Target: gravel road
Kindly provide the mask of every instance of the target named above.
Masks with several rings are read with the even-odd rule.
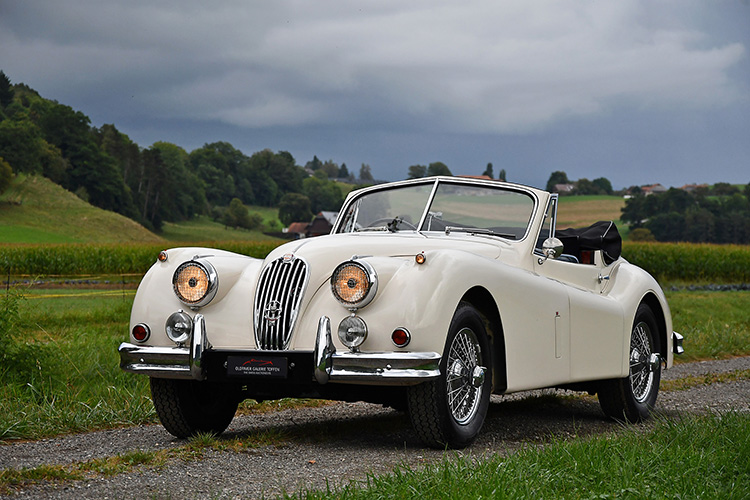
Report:
[[[325,407],[288,410],[261,415],[236,417],[225,436],[251,439],[259,431],[280,430],[290,437],[276,445],[237,451],[208,451],[201,460],[184,461],[175,459],[162,468],[136,467],[128,473],[106,478],[99,476],[83,481],[36,485],[17,490],[2,498],[34,499],[43,498],[77,499],[136,498],[247,498],[272,497],[284,491],[293,492],[301,488],[320,487],[363,479],[367,473],[386,473],[399,463],[414,466],[441,460],[445,452],[423,448],[412,431],[407,416],[390,409],[362,403],[336,403]],[[605,420],[595,397],[549,390],[493,398],[482,433],[471,447],[458,453],[476,456],[498,453],[507,454],[523,446],[547,442],[552,436],[565,439],[617,430],[619,425]],[[0,469],[34,467],[44,464],[69,464],[137,450],[156,450],[185,445],[183,441],[176,440],[158,424],[89,433],[0,446]],[[668,416],[708,411],[750,411],[750,380],[701,386],[682,391],[661,392],[657,406],[659,411]],[[681,364],[664,373],[664,380],[750,369],[750,356],[728,360]]]

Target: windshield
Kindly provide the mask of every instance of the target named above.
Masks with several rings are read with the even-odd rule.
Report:
[[[500,186],[472,185],[441,181],[431,199],[434,183],[400,186],[368,193],[360,197],[348,206],[337,232],[356,232],[375,231],[392,232],[403,231],[442,232],[448,234],[455,232],[492,235],[510,239],[521,239],[525,235],[533,213],[534,201],[529,194]],[[425,209],[429,202],[429,209]]]

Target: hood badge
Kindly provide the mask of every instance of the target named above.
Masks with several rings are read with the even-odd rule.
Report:
[[[274,323],[280,319],[282,314],[282,307],[280,301],[273,300],[268,303],[263,312],[264,319],[270,323]]]

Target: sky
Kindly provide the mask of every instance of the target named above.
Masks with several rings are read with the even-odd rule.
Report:
[[[158,140],[174,143],[190,151],[210,142],[227,141],[248,155],[264,149],[290,152],[301,166],[314,157],[345,164],[355,175],[364,162],[379,180],[405,179],[410,165],[443,161],[455,175],[480,175],[491,162],[496,174],[505,169],[508,180],[543,188],[552,171],[565,171],[570,179],[607,177],[615,188],[656,183],[674,187],[692,183],[750,183],[750,0],[394,0],[279,0],[173,1],[151,0],[0,0],[0,67],[14,83],[25,83],[43,95],[85,113],[97,127],[110,122],[145,149]]]

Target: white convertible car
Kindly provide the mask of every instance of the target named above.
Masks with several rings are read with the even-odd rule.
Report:
[[[596,393],[606,416],[634,422],[649,416],[656,401],[662,368],[671,367],[674,353],[682,352],[682,336],[672,331],[671,315],[662,290],[649,274],[620,257],[621,239],[613,223],[603,221],[585,229],[556,230],[557,195],[536,189],[497,181],[436,176],[376,186],[349,194],[330,235],[290,242],[275,249],[263,260],[209,248],[177,248],[164,251],[142,280],[134,301],[130,324],[130,341],[119,346],[122,369],[150,376],[154,406],[165,429],[179,438],[202,432],[222,433],[230,423],[240,401],[301,397],[369,401],[408,409],[416,434],[430,447],[460,447],[470,444],[482,428],[491,395],[550,387],[563,387]]]

